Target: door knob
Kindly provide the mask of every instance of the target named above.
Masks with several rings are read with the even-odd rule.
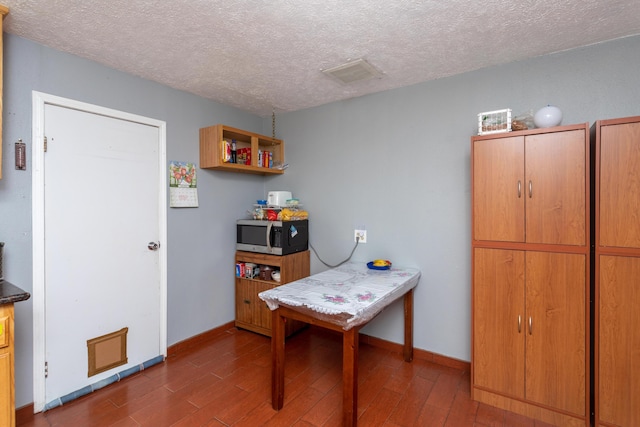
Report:
[[[159,249],[160,245],[160,243],[158,242],[149,242],[148,245],[148,249],[154,251]]]

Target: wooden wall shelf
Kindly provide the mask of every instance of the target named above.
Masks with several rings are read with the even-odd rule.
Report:
[[[275,175],[285,173],[278,167],[284,164],[284,141],[277,139],[219,124],[200,129],[200,167],[204,169],[214,169],[244,173],[268,175]],[[225,146],[235,140],[237,151],[237,162],[233,163],[224,158]],[[271,164],[260,163],[260,153],[269,153]],[[250,155],[250,160],[245,163],[243,154]]]

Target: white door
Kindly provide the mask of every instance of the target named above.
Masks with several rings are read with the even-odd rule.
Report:
[[[166,277],[163,256],[167,252],[163,245],[166,217],[162,214],[165,204],[163,179],[164,169],[164,127],[141,122],[139,118],[91,106],[65,105],[44,102],[43,131],[47,142],[41,165],[43,209],[42,251],[43,255],[44,358],[48,373],[44,382],[44,397],[33,401],[46,404],[124,370],[166,354]],[[127,363],[89,378],[87,341],[127,327]],[[161,243],[160,249],[149,248],[151,242]],[[34,277],[34,305],[36,295]]]

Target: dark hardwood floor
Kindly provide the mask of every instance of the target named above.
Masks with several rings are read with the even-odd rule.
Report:
[[[340,336],[311,326],[286,341],[285,396],[284,408],[277,413],[271,406],[270,338],[232,328],[213,338],[168,357],[166,361],[58,408],[32,416],[19,416],[18,427],[65,426],[147,426],[151,427],[218,426],[341,426],[341,406],[342,402],[341,369],[342,353]],[[417,358],[411,363],[405,363],[400,353],[363,343],[360,345],[359,364],[358,426],[481,426],[538,427],[549,425],[470,400],[469,371],[447,367]]]

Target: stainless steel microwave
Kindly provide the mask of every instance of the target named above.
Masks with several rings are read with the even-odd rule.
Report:
[[[308,243],[309,229],[308,220],[284,221],[248,220],[237,220],[237,250],[262,253],[276,255],[284,255],[304,251],[308,249]]]

